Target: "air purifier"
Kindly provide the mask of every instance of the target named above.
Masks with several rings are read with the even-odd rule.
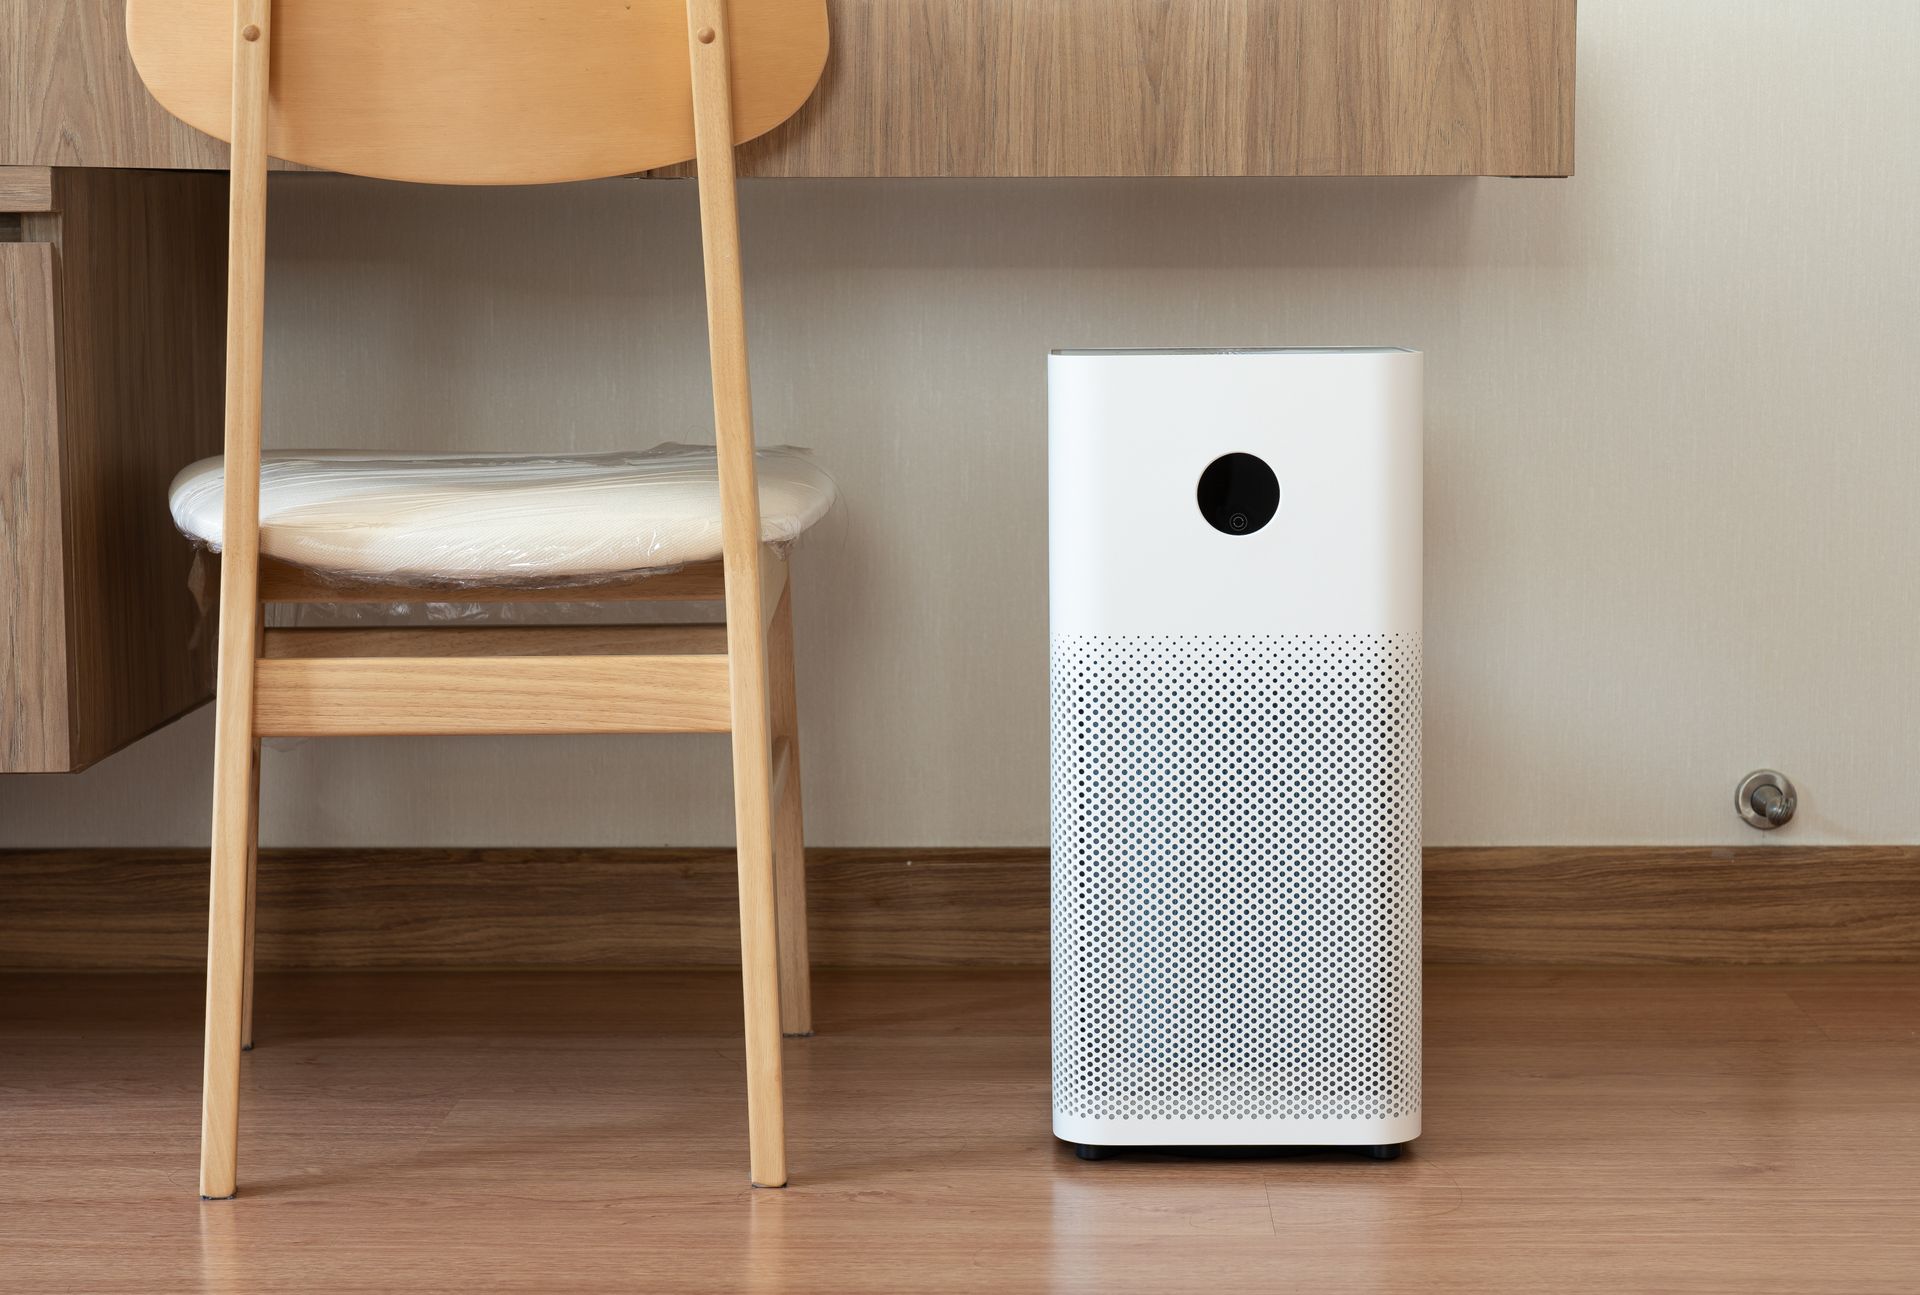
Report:
[[[1349,1146],[1388,1160],[1419,1133],[1421,1113],[1421,897],[1422,355],[1401,349],[1054,351],[1049,362],[1053,1132],[1091,1159],[1125,1146]]]

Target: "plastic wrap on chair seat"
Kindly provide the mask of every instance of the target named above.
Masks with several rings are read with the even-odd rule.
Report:
[[[578,455],[532,454],[406,454],[339,451],[278,451],[264,455],[261,479],[261,544],[264,555],[345,579],[417,579],[438,583],[582,583],[623,573],[676,567],[721,555],[721,511],[714,448],[662,444],[649,451]],[[827,512],[836,494],[831,480],[803,450],[776,446],[757,452],[762,538],[769,543],[790,543]],[[172,516],[182,533],[216,551],[222,544],[224,491],[220,456],[193,463],[176,477],[169,492]]]

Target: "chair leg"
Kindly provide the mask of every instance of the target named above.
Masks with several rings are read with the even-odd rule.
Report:
[[[242,995],[241,1051],[251,1051],[254,1045],[254,1000],[255,942],[258,876],[259,795],[261,756],[259,739],[255,739],[252,744],[249,786],[249,823],[246,890],[244,955]]]
[[[804,837],[790,583],[783,591],[768,635],[770,717],[773,737],[786,740],[787,772],[773,811],[773,847],[778,935],[781,1022],[784,1035],[802,1037],[813,1034]]]
[[[747,636],[763,632],[757,614],[744,632],[730,620],[730,637],[733,763],[741,934],[751,1182],[758,1187],[783,1187],[787,1183],[778,958],[771,792],[771,741],[763,640],[753,645]]]
[[[777,938],[772,860],[770,774],[763,747],[760,761],[736,761],[736,816],[742,940],[742,964],[747,1064],[751,1182],[760,1187],[783,1187],[786,1183],[785,1147]],[[742,777],[741,765],[757,764],[761,774]],[[737,732],[734,742],[750,740]]]
[[[227,713],[251,695],[250,688],[222,688],[217,699],[216,736],[203,1093],[200,1193],[204,1200],[231,1198],[236,1189],[240,1049],[243,1027],[249,846],[253,833],[253,742],[248,716]],[[226,740],[227,733],[246,733],[245,740]]]

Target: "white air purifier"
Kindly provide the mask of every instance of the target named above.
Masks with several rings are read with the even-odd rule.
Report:
[[[1352,1146],[1389,1159],[1421,1129],[1421,885],[1422,355],[1397,349],[1055,351],[1049,361],[1051,681],[1053,1129],[1090,1160],[1122,1147]]]

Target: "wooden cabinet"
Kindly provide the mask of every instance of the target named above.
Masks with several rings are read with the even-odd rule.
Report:
[[[831,51],[821,87],[795,118],[743,150],[743,174],[796,177],[955,176],[1109,176],[1566,175],[1572,173],[1575,0],[830,0]],[[0,0],[0,35],[12,74],[0,97],[0,164],[205,168],[225,166],[225,146],[170,118],[142,88],[125,47],[122,0]]]
[[[192,553],[170,523],[166,487],[181,465],[220,449],[224,318],[224,175],[205,172],[18,169],[0,172],[0,334],[0,772],[56,772],[83,768],[211,696],[211,620],[204,624],[188,587]]]

